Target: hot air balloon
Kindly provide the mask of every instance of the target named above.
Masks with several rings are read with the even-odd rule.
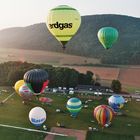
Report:
[[[53,100],[50,98],[44,97],[40,97],[39,100],[40,102],[45,103],[51,103]]]
[[[19,94],[23,99],[24,100],[29,100],[33,97],[33,93],[28,87],[25,83],[24,85],[22,85],[19,89]]]
[[[46,118],[46,113],[44,109],[40,107],[35,107],[31,109],[29,113],[29,119],[32,124],[36,126],[40,126],[45,122]]]
[[[80,111],[82,107],[82,103],[80,99],[73,97],[75,98],[71,98],[67,101],[67,105],[66,106],[69,111],[70,112],[72,117],[76,117]]]
[[[113,43],[115,43],[117,41],[118,37],[118,33],[117,29],[116,29],[112,27],[104,27],[99,30],[97,35],[100,42],[106,50],[107,49],[108,49],[112,47]]]
[[[24,80],[27,85],[32,92],[38,94],[42,92],[48,84],[49,82],[48,78],[48,74],[45,70],[41,69],[34,69],[27,71],[24,75]]]
[[[99,124],[103,125],[101,126],[103,127],[106,125],[104,124],[109,124],[111,121],[114,115],[113,109],[110,107],[106,105],[101,105],[97,106],[94,110],[93,115],[95,117]]]
[[[24,86],[24,80],[20,80],[16,82],[14,86],[14,88],[17,94],[18,93],[19,95],[19,89],[23,84]]]
[[[63,46],[63,49],[65,49],[65,44],[75,35],[79,28],[81,23],[81,17],[78,11],[75,9],[69,6],[65,5],[60,5],[55,8],[50,10],[50,11],[48,15],[47,20],[46,26],[47,25],[49,31],[55,36],[57,40],[61,42]]]
[[[110,98],[109,96],[108,103],[114,110],[115,111],[117,112],[118,111],[124,106],[125,100],[121,95],[112,95]]]

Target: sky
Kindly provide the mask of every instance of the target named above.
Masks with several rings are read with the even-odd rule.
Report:
[[[30,25],[43,22],[46,22],[46,18],[49,11],[51,9],[59,5],[68,5],[78,10],[81,15],[86,15],[105,14],[118,14],[131,16],[140,18],[140,0],[0,0],[0,29],[2,29],[12,27],[21,27]]]

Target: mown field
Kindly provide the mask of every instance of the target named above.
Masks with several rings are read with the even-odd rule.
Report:
[[[4,48],[1,47],[0,50],[0,62],[13,61],[26,61],[32,63],[41,63],[55,65],[60,66],[66,64],[87,64],[85,63],[99,64],[100,62],[100,60],[92,58],[76,56],[74,55],[69,55],[64,53],[66,52],[61,53],[45,51],[37,50],[26,50],[24,49]]]
[[[28,116],[30,109],[36,106],[42,106],[47,112],[47,120],[45,123],[49,129],[50,128],[56,125],[57,122],[60,122],[64,124],[66,128],[80,129],[87,130],[89,126],[95,127],[99,129],[98,133],[92,132],[94,133],[88,132],[87,139],[88,140],[90,140],[95,138],[98,140],[102,140],[106,135],[106,137],[110,136],[110,140],[114,140],[113,137],[118,137],[120,140],[125,138],[125,140],[129,140],[133,139],[135,135],[140,135],[140,107],[139,109],[140,103],[138,102],[132,101],[127,103],[124,108],[123,110],[126,114],[126,116],[118,116],[114,119],[111,127],[102,130],[100,126],[97,124],[96,120],[92,117],[93,108],[101,104],[107,104],[107,97],[105,97],[99,100],[92,100],[94,101],[88,103],[88,108],[86,109],[83,108],[76,119],[70,117],[70,115],[65,106],[68,99],[66,95],[55,94],[55,95],[51,94],[47,94],[43,95],[53,99],[53,101],[52,105],[41,104],[39,101],[34,100],[28,104],[26,105],[22,104],[22,101],[20,97],[16,94],[14,96],[9,99],[6,103],[0,105],[0,123],[3,124],[13,125],[15,126],[31,128],[36,129],[29,121]],[[23,131],[9,128],[0,127],[0,139],[11,140],[15,140],[15,137],[20,140],[30,138],[30,140],[34,139],[35,140],[40,140],[45,138],[45,134]],[[7,97],[7,96],[13,92],[12,88],[7,88],[8,92],[4,92],[2,91],[0,95],[0,101],[1,101]],[[56,108],[60,108],[64,112],[62,113],[56,113]],[[83,102],[88,99],[83,98],[82,101]],[[5,87],[1,87],[1,89],[6,89]],[[44,128],[40,127],[41,131]],[[129,127],[128,124],[132,124]],[[95,122],[91,122],[91,120],[93,121]]]

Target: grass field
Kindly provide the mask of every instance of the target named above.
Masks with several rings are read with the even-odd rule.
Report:
[[[134,92],[139,91],[140,93],[140,87],[138,88],[139,87],[127,86],[123,86],[124,90],[125,90],[131,93],[136,93]]]
[[[0,127],[0,139],[3,140],[43,140],[45,136],[45,134],[32,132],[20,130],[9,128]]]
[[[76,138],[72,137],[67,137],[55,136],[55,139],[53,140],[76,140]]]
[[[116,134],[112,134],[97,132],[88,132],[87,136],[87,140],[134,140],[134,136],[130,135],[124,135]]]
[[[87,130],[89,126],[99,128],[101,135],[99,139],[100,140],[105,136],[103,135],[110,135],[110,137],[117,136],[120,140],[126,137],[125,140],[130,140],[135,136],[140,135],[140,102],[134,102],[136,101],[129,102],[126,104],[123,110],[126,114],[126,116],[118,116],[113,120],[112,125],[112,126],[103,130],[101,128],[97,123],[93,116],[92,117],[93,107],[95,107],[101,104],[107,104],[107,100],[105,96],[102,100],[92,100],[94,101],[88,103],[89,107],[86,109],[83,108],[81,112],[79,114],[77,118],[71,118],[68,111],[67,111],[65,106],[68,99],[67,96],[63,95],[55,94],[57,95],[49,94],[44,95],[53,99],[53,101],[52,105],[44,105],[40,103],[37,101],[33,101],[27,105],[22,104],[22,100],[19,96],[15,94],[12,98],[9,99],[6,103],[2,105],[1,103],[0,108],[0,123],[5,124],[23,127],[31,128],[36,129],[29,121],[28,116],[28,114],[31,108],[37,106],[42,106],[47,112],[47,121],[44,123],[50,128],[57,125],[55,123],[59,122],[63,123],[66,127],[66,128],[79,129]],[[31,132],[25,132],[21,135],[19,134],[23,132],[20,130],[9,129],[0,127],[0,139],[2,139],[9,140],[15,140],[15,137],[17,133],[19,140],[25,139],[30,135],[30,140],[35,139],[33,140],[37,140],[44,139],[45,135],[43,134]],[[0,101],[1,101],[7,97],[7,96],[13,92],[11,88],[7,88],[8,92],[2,92],[0,95]],[[94,133],[93,132],[94,136],[91,136],[91,135],[89,131],[88,136],[89,137],[98,137],[99,133]],[[54,111],[58,108],[59,108],[65,112],[62,113],[57,113]],[[82,103],[83,102],[87,99],[82,99]],[[3,86],[1,89],[5,89]],[[92,119],[95,122],[91,122]],[[129,127],[128,124],[132,124]],[[88,137],[87,140],[91,140]],[[39,128],[42,129],[42,127]]]

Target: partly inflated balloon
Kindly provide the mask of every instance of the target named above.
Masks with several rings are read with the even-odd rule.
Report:
[[[94,110],[93,115],[95,117],[99,124],[100,124],[104,127],[105,124],[109,124],[111,121],[114,115],[114,113],[111,107],[110,107],[106,105],[101,105],[97,106]]]
[[[66,106],[69,111],[73,117],[76,117],[80,111],[82,107],[82,103],[80,99],[76,98],[71,98],[67,101],[67,105]]]
[[[109,96],[108,103],[114,110],[115,111],[119,111],[119,109],[120,109],[124,106],[125,100],[121,95],[112,95],[110,98]]]
[[[40,93],[45,89],[49,82],[48,78],[48,74],[45,70],[41,69],[34,69],[27,71],[24,75],[24,80],[27,85],[33,93],[39,94]]]
[[[40,102],[45,103],[51,103],[53,100],[50,98],[44,97],[40,97],[39,100]]]
[[[44,109],[40,107],[34,107],[34,108],[30,110],[29,115],[29,119],[32,124],[36,126],[40,126],[45,122],[46,118],[46,113]]]
[[[113,43],[115,43],[117,41],[118,37],[118,33],[117,29],[116,29],[112,27],[105,27],[101,28],[98,32],[98,36],[97,34],[99,40],[105,49],[108,49],[112,47]]]
[[[16,82],[14,86],[14,88],[17,94],[18,93],[19,95],[19,89],[23,84],[24,86],[24,80],[20,80]]]
[[[19,94],[23,99],[24,100],[28,100],[32,98],[33,97],[33,93],[28,87],[25,83],[24,85],[22,85],[19,89]]]
[[[46,22],[49,31],[55,36],[57,40],[61,42],[63,46],[63,48],[65,48],[65,44],[75,35],[79,28],[81,23],[81,17],[78,11],[75,9],[69,6],[65,5],[60,5],[53,9],[51,9],[48,15],[47,20],[47,24]]]

